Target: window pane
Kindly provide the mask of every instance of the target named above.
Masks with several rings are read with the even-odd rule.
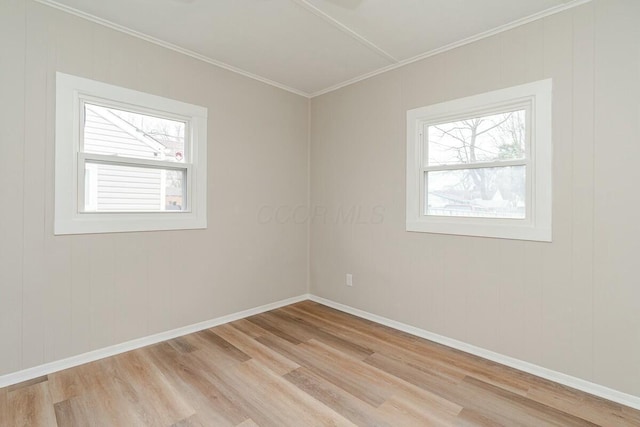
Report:
[[[185,209],[184,185],[185,171],[181,170],[170,170],[87,162],[85,166],[85,211],[90,212],[118,211],[123,212],[164,211],[181,211]]]
[[[184,162],[185,152],[185,141],[186,123],[163,118],[85,103],[84,143],[83,151],[87,153],[122,156],[136,158],[151,159],[176,162]]]
[[[484,168],[426,172],[426,182],[426,215],[524,219],[526,210],[526,166],[521,166],[508,167]]]
[[[511,112],[496,114],[441,124],[428,126],[427,134],[428,142],[428,165],[464,164],[510,160],[525,159],[526,110],[520,110]]]

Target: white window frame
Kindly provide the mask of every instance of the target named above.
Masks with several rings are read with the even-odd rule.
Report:
[[[202,229],[207,228],[207,108],[67,74],[57,72],[56,77],[55,183],[54,235],[73,234],[124,232],[163,230]],[[159,160],[137,159],[127,157],[92,154],[82,152],[84,102],[186,122],[185,155],[185,164]],[[184,171],[184,192],[187,207],[181,211],[124,212],[106,212],[84,211],[85,201],[85,164],[86,162],[180,170]]]
[[[551,242],[552,238],[552,79],[539,81],[419,108],[407,110],[406,231],[539,241]],[[458,169],[468,169],[478,167],[501,167],[526,165],[526,211],[524,219],[479,218],[427,215],[425,207],[426,171]],[[485,115],[522,109],[526,111],[527,136],[524,160],[491,162],[470,165],[432,166],[427,165],[428,148],[424,130],[427,126],[445,122],[451,122]]]

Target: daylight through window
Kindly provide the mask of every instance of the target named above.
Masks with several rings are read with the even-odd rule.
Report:
[[[66,234],[206,228],[206,172],[207,141],[206,130],[207,110],[202,107],[57,72],[56,85],[56,105],[55,234]]]
[[[551,80],[546,80],[407,111],[407,230],[451,234],[549,241],[551,237]]]
[[[526,136],[527,138],[526,109],[469,118],[451,122],[425,125],[422,134],[428,159],[425,169],[425,214],[430,215],[522,219],[526,217],[527,167]]]
[[[82,150],[85,167],[84,192],[85,198],[83,206],[85,212],[134,212],[157,211],[187,211],[187,203],[185,187],[187,171],[190,163],[186,161],[185,144],[187,128],[187,122],[168,119],[84,102],[84,117]],[[142,165],[135,159],[144,159],[150,162]]]

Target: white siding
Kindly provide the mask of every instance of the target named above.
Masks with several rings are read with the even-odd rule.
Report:
[[[163,171],[155,169],[145,168],[125,167],[117,165],[96,164],[97,174],[97,211],[118,210],[159,210],[163,208],[161,191],[162,175]]]
[[[85,113],[84,152],[107,155],[119,154],[118,155],[137,158],[158,159],[157,151],[139,139],[135,137],[101,115],[98,110],[94,107],[87,105]]]

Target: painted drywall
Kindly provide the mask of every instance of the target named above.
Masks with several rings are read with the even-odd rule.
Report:
[[[640,4],[637,0],[598,0],[312,99],[311,112],[311,213],[310,290],[313,294],[464,342],[640,397],[640,282],[636,269],[640,245],[640,228],[636,214],[640,201],[636,186],[640,176],[636,163],[640,153]],[[546,243],[405,232],[405,183],[406,111],[413,108],[546,78],[554,78],[553,120],[554,161],[553,174],[553,243]],[[345,286],[345,273],[353,273],[353,287]]]
[[[303,223],[281,223],[257,216],[263,206],[308,204],[308,99],[244,77],[29,0],[1,0],[0,7],[0,203],[0,375],[8,373],[306,293],[307,289],[307,226]],[[54,102],[56,70],[208,107],[208,226],[206,230],[66,236],[53,236]]]

